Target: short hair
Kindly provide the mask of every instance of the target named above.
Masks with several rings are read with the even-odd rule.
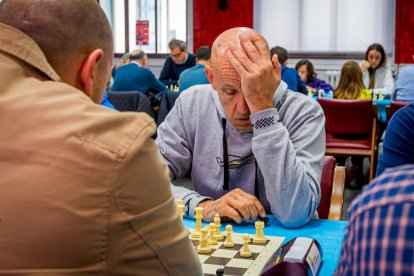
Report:
[[[106,62],[100,63],[100,66],[110,66],[113,56],[113,44],[112,31],[107,18],[97,1],[90,0],[52,1],[21,1],[5,0],[0,3],[0,22],[11,26],[21,31],[33,39],[39,46],[49,62],[55,70],[63,70],[71,64],[75,58],[82,54],[89,54],[93,49],[102,48]],[[71,26],[67,27],[70,22]]]
[[[378,66],[378,68],[384,66],[386,63],[386,56],[385,51],[382,45],[377,43],[374,43],[369,46],[365,54],[365,58],[366,62],[368,59],[368,55],[371,50],[375,50],[379,52],[380,52],[381,56],[381,60]],[[370,69],[372,70],[371,67]]]
[[[138,52],[140,53],[135,54],[131,54],[130,56],[130,60],[141,60],[147,57],[146,53],[143,51]]]
[[[301,66],[306,65],[307,72],[306,81],[312,81],[316,78],[317,74],[315,73],[313,64],[308,60],[306,59],[302,59],[297,63],[295,67],[296,71],[298,71]]]
[[[209,46],[202,46],[198,48],[197,53],[197,59],[200,60],[210,60],[211,56],[211,47]]]
[[[180,51],[184,51],[187,47],[186,43],[184,41],[176,39],[172,39],[168,44],[169,49],[172,50],[173,50],[173,49],[178,47]]]
[[[278,46],[274,46],[276,47],[271,48],[270,53],[270,57],[272,58],[274,54],[277,54],[279,63],[282,64],[284,64],[288,59],[288,52],[285,48]]]
[[[130,60],[131,54],[129,53],[125,53],[121,58],[122,61],[125,62],[129,60]]]

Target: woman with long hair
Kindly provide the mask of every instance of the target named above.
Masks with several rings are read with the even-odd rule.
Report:
[[[361,70],[359,66],[356,62],[352,61],[347,61],[349,62],[344,63],[342,67],[341,72],[339,83],[337,87],[334,91],[334,98],[339,99],[344,99],[348,100],[355,99],[370,99],[372,98],[371,94],[369,90],[365,88],[363,81],[363,75]]]
[[[364,84],[367,89],[378,89],[382,90],[383,94],[391,94],[394,84],[394,80],[390,69],[387,65],[385,51],[382,45],[375,43],[368,47],[367,51],[366,51],[364,60],[360,64],[363,74],[363,78]]]

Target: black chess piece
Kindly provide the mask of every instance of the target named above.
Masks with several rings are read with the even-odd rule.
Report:
[[[224,274],[224,269],[220,268],[216,270],[216,276],[223,276]]]

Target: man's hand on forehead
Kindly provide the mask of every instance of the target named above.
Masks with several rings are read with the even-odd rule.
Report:
[[[230,62],[235,70],[240,76],[242,90],[247,104],[252,114],[253,113],[273,107],[273,96],[280,82],[280,75],[277,75],[274,66],[270,60],[269,53],[266,40],[257,33],[251,31],[239,34],[240,44],[239,46],[232,42],[229,42],[227,53]]]

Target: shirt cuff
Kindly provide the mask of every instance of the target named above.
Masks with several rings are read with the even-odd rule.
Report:
[[[268,109],[260,111],[250,115],[250,119],[251,123],[252,123],[254,136],[256,136],[277,129],[277,124],[279,120],[279,115],[276,108],[270,108],[272,109]]]
[[[183,199],[185,206],[185,213],[186,217],[193,218],[195,218],[195,209],[201,201],[212,199],[211,197],[202,196],[198,194],[195,193],[191,195],[193,195],[186,199]]]

